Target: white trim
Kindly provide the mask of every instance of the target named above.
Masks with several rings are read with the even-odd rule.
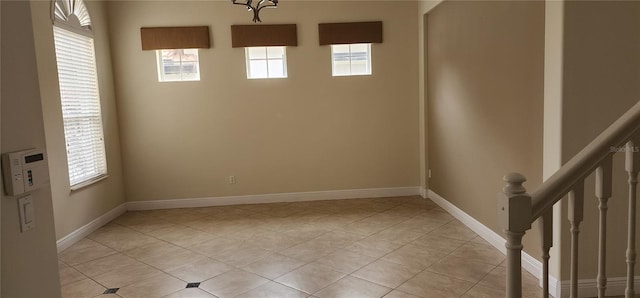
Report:
[[[104,225],[113,220],[127,211],[127,204],[123,203],[85,225],[65,236],[57,241],[57,249],[59,253],[63,251],[72,245],[79,241],[93,232]]]
[[[385,197],[407,196],[420,195],[420,187],[414,187],[379,188],[363,189],[357,189],[325,191],[285,193],[233,196],[182,199],[143,201],[131,201],[127,202],[127,210],[149,210],[160,209],[181,208],[202,207],[228,205],[267,203],[286,202],[299,202],[304,201],[327,200],[362,198]]]
[[[425,187],[421,187],[420,190],[420,195],[421,197],[426,199],[427,197],[428,199],[428,189]]]
[[[607,281],[606,293],[607,297],[612,296],[622,296],[625,294],[626,282],[626,277],[615,277],[613,278],[608,278]],[[597,281],[596,279],[582,279],[578,281],[578,297],[598,297]],[[562,295],[559,297],[569,297],[570,289],[570,281],[567,280],[560,282],[561,291]],[[635,277],[635,286],[637,289],[640,285],[640,277]]]
[[[429,189],[426,194],[431,200],[464,224],[502,253],[506,255],[506,250],[505,246],[506,240],[498,234],[486,226],[433,191]],[[522,250],[522,267],[540,280],[542,275],[542,263]],[[557,278],[553,276],[549,276],[549,293],[555,297],[559,297],[560,289]]]

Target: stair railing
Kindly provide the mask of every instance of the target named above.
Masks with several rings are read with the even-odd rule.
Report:
[[[553,232],[553,205],[568,195],[568,218],[570,223],[571,243],[570,298],[578,297],[578,252],[580,225],[583,219],[584,193],[584,179],[595,171],[596,175],[595,194],[599,201],[599,242],[597,284],[599,298],[604,298],[607,284],[606,269],[606,248],[607,203],[612,194],[612,156],[620,150],[625,153],[625,169],[628,175],[629,192],[628,197],[628,231],[626,256],[627,274],[625,298],[634,297],[634,268],[636,261],[635,240],[636,220],[636,189],[640,167],[640,157],[637,153],[640,149],[640,102],[635,105],[564,165],[538,188],[533,194],[529,195],[523,185],[526,179],[523,175],[516,173],[507,174],[504,178],[506,184],[498,199],[498,207],[499,219],[506,235],[507,262],[506,296],[510,298],[522,298],[521,252],[523,248],[522,239],[526,231],[530,229],[533,222],[539,219],[542,251],[542,273],[543,297],[549,297],[549,251],[552,246]]]

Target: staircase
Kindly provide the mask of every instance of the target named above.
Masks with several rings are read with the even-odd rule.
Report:
[[[607,230],[607,203],[612,194],[612,157],[618,152],[625,155],[625,170],[628,175],[628,218],[626,259],[627,269],[625,297],[630,298],[635,296],[634,281],[634,268],[636,261],[636,192],[640,167],[640,101],[629,110],[547,180],[533,194],[528,194],[522,184],[527,180],[523,175],[516,173],[507,174],[504,178],[506,184],[498,199],[498,215],[506,236],[507,262],[506,296],[510,298],[522,298],[521,253],[523,249],[522,238],[536,220],[540,226],[543,270],[542,275],[543,297],[549,297],[549,251],[552,246],[553,232],[553,206],[566,196],[568,200],[568,217],[570,225],[571,238],[570,297],[578,297],[578,254],[580,227],[583,217],[584,195],[584,180],[595,171],[596,177],[596,186],[595,195],[599,201],[598,254],[598,262],[597,285],[599,298],[605,297],[607,284],[606,268]]]

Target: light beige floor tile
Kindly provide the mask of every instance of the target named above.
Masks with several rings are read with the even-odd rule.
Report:
[[[419,209],[408,206],[402,205],[400,205],[385,211],[383,213],[387,214],[409,218],[422,214],[427,210],[421,209]]]
[[[62,298],[73,298],[94,297],[100,295],[107,289],[90,279],[84,279],[61,287]]]
[[[477,236],[477,234],[465,226],[461,225],[448,223],[448,224],[442,226],[429,233],[429,235],[433,236],[450,238],[458,240],[467,241],[471,240]]]
[[[425,219],[420,217],[415,217],[401,224],[401,225],[409,230],[423,234],[427,234],[431,232],[445,224],[445,223],[438,221],[425,221]]]
[[[93,277],[93,279],[102,285],[108,288],[121,288],[141,280],[147,279],[162,274],[162,271],[141,263],[138,263],[124,267]]]
[[[445,294],[449,282],[457,285],[457,293],[464,288],[464,282],[482,280],[466,294],[470,297],[481,297],[504,291],[505,267],[498,267],[481,278],[488,268],[503,264],[504,256],[432,202],[418,197],[359,199],[242,206],[233,206],[156,210],[126,213],[58,255],[62,284],[66,286],[85,281],[76,273],[86,271],[104,286],[126,288],[125,294],[132,296],[131,285],[165,275],[182,285],[162,294],[177,297],[212,297],[215,293],[206,291],[207,286],[214,287],[224,296],[263,297],[297,297],[303,290],[302,297],[320,290],[327,296],[406,297],[424,294],[431,284],[440,288],[429,292],[429,297]],[[524,298],[540,293],[536,278],[523,273]],[[373,284],[365,289],[388,288],[389,294],[361,294],[356,284]],[[203,281],[204,288],[183,289],[187,282]],[[419,277],[430,274],[433,280],[422,281]],[[160,269],[169,270],[172,276],[161,273]],[[130,259],[116,253],[121,249]],[[287,285],[271,282],[267,279],[274,279]],[[246,270],[233,269],[233,264]],[[164,240],[186,246],[172,245]],[[408,288],[415,292],[409,295]]]
[[[409,230],[402,226],[396,226],[389,228],[372,235],[370,238],[375,239],[382,240],[394,243],[402,244],[403,245],[413,241],[425,235],[424,234]]]
[[[314,261],[335,251],[336,249],[332,247],[315,243],[308,241],[284,250],[279,253],[292,258],[294,258],[304,262],[310,262]]]
[[[231,266],[212,259],[203,259],[205,260],[198,261],[185,265],[173,270],[167,271],[167,273],[183,280],[184,281],[189,283],[194,282],[201,282],[226,272],[230,271],[235,268]]]
[[[163,297],[164,298],[217,298],[217,297],[205,291],[198,288],[187,288],[183,289]]]
[[[256,233],[244,241],[246,242],[266,250],[277,252],[291,247],[296,245],[300,243],[299,240],[292,237],[289,237],[280,232],[264,229],[252,229],[260,232]]]
[[[140,264],[140,262],[125,255],[119,253],[98,259],[85,263],[75,266],[74,266],[77,270],[90,277],[94,277],[102,274],[108,272],[125,267],[136,264]]]
[[[82,273],[71,267],[65,267],[67,268],[63,268],[59,269],[60,280],[61,286],[62,286],[82,280],[87,278],[88,277],[82,274]]]
[[[192,228],[184,227],[180,227],[176,228],[172,228],[156,231],[155,232],[155,237],[179,246],[184,247],[189,247],[208,241],[212,240],[217,237],[212,235]]]
[[[372,257],[377,258],[381,257],[401,247],[402,245],[385,241],[382,241],[371,238],[366,238],[356,242],[344,248],[347,250]]]
[[[305,264],[304,262],[282,255],[278,254],[274,254],[252,263],[242,268],[243,269],[269,279],[274,279],[289,272],[298,268]]]
[[[505,297],[505,291],[501,289],[491,288],[484,286],[480,285],[476,285],[466,292],[462,297],[469,298],[482,298],[501,297]]]
[[[115,239],[111,241],[107,242],[103,242],[104,245],[109,247],[120,252],[148,245],[152,245],[161,243],[161,241],[157,239],[135,231],[135,234],[125,234],[120,237],[115,237]]]
[[[236,240],[245,241],[262,232],[262,229],[250,228],[245,228],[247,229],[243,229],[236,231],[224,234],[224,237],[229,239]],[[264,247],[260,247],[263,248],[264,250]]]
[[[75,250],[66,250],[61,253],[59,257],[62,261],[71,266],[88,262],[97,259],[110,255],[116,254],[117,251],[102,245],[81,249]]]
[[[249,291],[236,297],[239,298],[304,298],[308,296],[308,294],[283,285],[275,282],[269,282],[265,284]]]
[[[414,245],[408,244],[386,255],[382,259],[386,261],[403,265],[411,270],[422,270],[430,266],[443,258],[447,255],[445,254],[428,251]]]
[[[140,247],[125,251],[124,254],[137,259],[142,260],[146,259],[160,256],[165,255],[175,255],[181,253],[187,252],[187,249],[165,242],[154,244]]]
[[[492,245],[481,237],[479,236],[476,237],[469,242],[471,242],[477,244],[485,245],[488,246],[493,247]]]
[[[375,258],[363,255],[353,252],[346,250],[340,250],[317,260],[312,264],[315,264],[327,267],[346,274],[349,274],[353,272],[374,261],[375,261]]]
[[[387,224],[381,224],[374,222],[367,222],[357,221],[345,226],[341,228],[343,231],[358,234],[365,236],[370,236],[391,226]]]
[[[471,259],[476,261],[485,263],[493,265],[498,265],[505,259],[505,255],[496,249],[492,247],[477,244],[473,243],[467,243],[455,250],[451,255],[458,257]]]
[[[342,298],[365,297],[381,297],[390,292],[392,289],[375,284],[355,277],[348,276],[330,285],[316,293],[313,295],[323,298]]]
[[[129,233],[135,233],[135,231],[126,227],[113,223],[109,223],[90,234],[87,238],[95,241],[101,243],[108,242],[121,235]]]
[[[211,257],[217,256],[220,252],[240,244],[241,242],[237,240],[233,240],[224,238],[215,238],[215,239],[190,247],[189,249],[195,252]]]
[[[478,284],[485,287],[493,288],[498,290],[505,291],[506,281],[506,268],[498,266],[483,278]],[[540,297],[541,293],[541,288],[539,287],[539,283],[538,279],[533,276],[529,273],[523,270],[522,271],[522,278],[523,296],[533,296]]]
[[[419,270],[413,270],[402,265],[381,260],[376,261],[351,274],[353,276],[379,284],[388,287],[393,288],[397,287],[420,272]]]
[[[401,216],[397,216],[392,214],[382,213],[378,213],[356,222],[365,223],[372,223],[384,225],[388,226],[392,226],[407,220],[407,218]]]
[[[429,272],[420,273],[397,288],[398,290],[416,295],[422,297],[460,297],[469,289],[474,285],[474,283],[445,276]]]
[[[161,274],[132,284],[119,289],[117,294],[125,298],[134,297],[161,297],[178,291],[186,287],[186,283],[178,279],[165,274]]]
[[[312,264],[308,264],[276,279],[276,281],[288,286],[305,292],[311,294],[338,280],[344,276],[342,273],[319,265]]]
[[[343,248],[351,244],[364,238],[364,236],[357,234],[340,231],[332,231],[324,234],[312,240],[312,242],[322,246],[326,246],[334,248]]]
[[[385,298],[419,298],[419,296],[417,296],[407,293],[398,290],[394,290],[383,297]]]
[[[299,224],[290,225],[288,229],[283,234],[295,240],[300,242],[310,240],[320,236],[330,231],[328,229],[311,224],[301,224],[297,223]]]
[[[421,248],[429,251],[449,254],[466,243],[465,241],[458,240],[449,238],[439,237],[430,235],[426,235],[417,239],[410,244],[412,244]]]
[[[496,267],[495,265],[491,265],[479,262],[475,262],[469,259],[454,257],[456,256],[449,256],[426,269],[428,271],[472,282],[477,282],[479,281]]]
[[[249,245],[243,243],[243,244],[233,248],[224,250],[217,254],[213,254],[213,258],[222,262],[238,267],[242,267],[259,260],[275,253],[265,250]]]
[[[447,223],[453,220],[455,218],[448,213],[443,210],[437,208],[440,208],[438,207],[434,208],[434,209],[426,211],[424,214],[420,215],[421,218],[423,218],[427,219],[431,221],[439,221],[437,222]]]
[[[83,238],[65,250],[63,251],[69,251],[80,250],[92,247],[100,246],[101,244],[92,240],[88,238]]]
[[[139,232],[147,233],[175,226],[175,224],[158,218],[150,218],[149,220],[137,222],[138,223],[133,223],[126,225],[128,227]]]
[[[199,261],[203,261],[207,259],[205,256],[189,251],[181,252],[182,253],[164,255],[148,258],[141,260],[145,263],[164,271],[170,271],[177,268],[185,265],[191,263]]]
[[[269,282],[269,280],[243,270],[237,269],[232,271],[222,274],[206,281],[201,284],[200,288],[221,298],[233,297],[251,290]]]

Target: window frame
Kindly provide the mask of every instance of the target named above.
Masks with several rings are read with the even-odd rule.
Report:
[[[355,43],[353,44],[333,44],[329,47],[331,47],[331,54],[332,76],[335,77],[358,76],[370,76],[373,74],[372,69],[372,50],[371,43]],[[352,47],[355,45],[367,45],[366,66],[366,73],[359,73],[353,74],[353,57],[352,52],[353,54]],[[349,59],[349,72],[344,74],[340,74],[336,73],[335,46],[348,46],[349,50],[349,55],[347,56]]]
[[[287,61],[287,55],[286,46],[259,46],[255,47],[245,47],[245,59],[246,65],[247,79],[284,79],[288,78]],[[266,65],[267,75],[266,77],[253,77],[251,71],[251,61],[265,61]],[[269,61],[281,61],[283,71],[282,76],[272,76],[269,70]],[[251,58],[250,53],[250,49],[258,49],[263,47],[265,51],[265,58]],[[283,55],[282,58],[269,58],[269,48],[282,48]]]
[[[158,78],[158,82],[162,83],[171,82],[194,82],[201,81],[200,58],[200,53],[198,48],[194,48],[192,49],[160,49],[156,50],[156,62]],[[164,72],[165,68],[163,56],[163,51],[180,51],[179,72],[180,79],[166,79],[167,74]],[[196,73],[196,77],[192,79],[185,79],[185,74],[183,71],[183,63],[185,62],[191,63],[195,62]],[[196,54],[196,61],[187,61],[183,61],[184,51],[187,50],[195,50]]]
[[[67,162],[67,171],[70,187],[72,191],[88,186],[109,177],[103,118],[95,46],[90,17],[82,0],[75,0],[72,5],[73,11],[62,2],[56,0],[52,8],[54,47],[54,52],[56,59],[56,70],[60,95],[61,112]],[[93,163],[87,163],[72,161],[70,146],[70,134],[74,130],[80,130],[79,134],[84,138],[80,141],[74,141],[78,147],[83,147],[84,152],[73,157],[74,160],[79,158],[91,160]],[[86,80],[79,80],[74,76],[78,71],[63,70],[71,66],[80,66],[89,72],[91,77]],[[85,58],[84,63],[80,64],[78,59],[65,59],[63,55],[70,55]],[[76,175],[77,171],[83,172],[86,167],[94,168],[90,175]],[[73,42],[74,37],[79,44],[66,45],[62,42]],[[77,96],[77,90],[87,93]],[[84,106],[78,113],[77,105]],[[81,142],[89,142],[89,149],[85,148],[86,143]],[[87,129],[90,133],[85,134],[81,131]],[[76,96],[62,96],[66,94],[76,94]],[[79,81],[85,82],[82,86],[78,86]],[[82,20],[79,19],[76,15],[82,16]]]

